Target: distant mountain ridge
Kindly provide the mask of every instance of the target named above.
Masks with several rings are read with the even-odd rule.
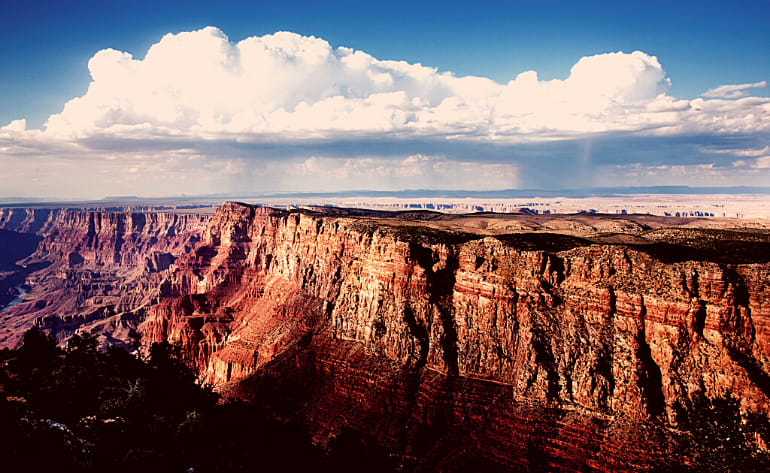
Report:
[[[130,196],[109,196],[101,199],[78,201],[71,200],[67,201],[44,200],[27,197],[8,197],[0,198],[0,207],[44,207],[49,205],[80,207],[91,205],[98,207],[112,204],[141,203],[155,203],[209,201],[220,203],[225,200],[236,200],[270,198],[331,198],[364,197],[421,198],[522,198],[539,197],[543,198],[568,197],[574,198],[587,197],[605,197],[621,195],[706,195],[713,194],[736,195],[770,195],[770,186],[691,187],[687,186],[641,186],[639,187],[607,187],[564,189],[517,189],[483,190],[421,189],[389,190],[370,190],[364,189],[333,192],[279,192],[229,193],[152,197]]]

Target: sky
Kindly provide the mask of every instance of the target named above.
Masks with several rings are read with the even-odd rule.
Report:
[[[770,15],[768,2],[499,2],[226,2],[49,2],[4,0],[0,24],[0,197],[98,198],[110,195],[166,196],[188,194],[340,191],[344,190],[566,188],[672,185],[709,186],[770,185],[770,38],[765,21]]]

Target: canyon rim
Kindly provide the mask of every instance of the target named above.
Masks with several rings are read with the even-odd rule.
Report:
[[[270,2],[28,2],[5,2],[0,15],[0,464],[3,471],[152,473],[319,472],[423,473],[572,472],[770,472],[770,81],[769,4],[754,1],[536,2],[358,2],[343,0]]]

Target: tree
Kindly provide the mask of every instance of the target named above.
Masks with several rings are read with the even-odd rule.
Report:
[[[38,327],[34,326],[24,333],[22,347],[18,350],[17,361],[20,369],[24,371],[29,371],[48,368],[55,362],[59,355],[59,351],[54,340],[43,332]]]
[[[67,346],[69,354],[77,354],[91,356],[95,354],[99,345],[98,338],[89,332],[83,332],[80,334],[77,333],[68,340]]]

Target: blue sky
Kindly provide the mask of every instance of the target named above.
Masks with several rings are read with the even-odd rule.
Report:
[[[150,172],[151,152],[163,153],[163,159],[183,148],[149,138],[108,140],[105,130],[55,142],[34,140],[28,130],[41,129],[50,115],[61,113],[66,102],[85,94],[92,80],[87,63],[97,52],[109,48],[132,54],[135,60],[142,60],[150,47],[168,33],[195,31],[209,25],[218,27],[233,45],[246,38],[285,31],[324,39],[334,48],[344,46],[363,51],[379,60],[398,60],[453,72],[455,76],[477,75],[504,85],[525,71],[535,70],[539,81],[569,78],[571,68],[583,58],[619,51],[639,51],[657,60],[669,85],[655,75],[668,97],[690,101],[710,89],[733,84],[755,84],[770,80],[770,35],[767,31],[770,6],[767,2],[522,2],[481,2],[450,4],[446,2],[228,2],[225,6],[207,2],[46,2],[5,0],[0,22],[0,127],[16,119],[26,119],[24,140],[36,141],[1,158],[13,166],[13,158],[39,148],[53,154],[71,145],[118,155],[134,173]],[[423,168],[387,173],[384,187],[404,187],[420,183],[400,178],[443,166],[462,176],[465,163],[511,164],[511,186],[548,185],[548,180],[532,178],[561,162],[573,178],[554,182],[554,187],[581,185],[573,176],[592,175],[599,162],[607,179],[583,183],[600,186],[635,172],[623,166],[648,166],[712,165],[709,178],[684,172],[681,182],[632,177],[629,183],[650,184],[718,184],[733,185],[747,179],[755,185],[767,176],[763,163],[744,160],[766,157],[767,129],[746,124],[744,118],[731,118],[730,126],[713,131],[702,124],[715,121],[713,115],[695,119],[699,125],[646,140],[651,153],[641,157],[635,144],[633,158],[617,157],[619,133],[632,133],[636,144],[640,139],[626,121],[594,130],[616,133],[609,139],[590,130],[554,127],[559,136],[544,138],[541,127],[536,140],[522,131],[512,144],[479,137],[478,132],[449,146],[435,135],[428,138],[421,132],[389,141],[390,135],[373,135],[369,129],[361,142],[337,134],[288,142],[271,135],[243,149],[221,137],[190,146],[211,166],[234,167],[254,173],[253,165],[239,160],[257,161],[261,173],[269,166],[264,149],[278,140],[299,166],[314,157],[326,170],[349,166],[378,165],[379,160],[406,162],[409,158],[423,163]],[[229,177],[205,190],[247,190],[252,181]],[[75,177],[70,184],[55,188],[55,195],[84,194]],[[65,161],[36,166],[36,179],[46,181],[45,168],[67,167]],[[743,168],[751,175],[725,174],[715,177],[714,168]],[[768,97],[768,87],[754,87],[740,94],[759,98]],[[22,191],[4,183],[0,177],[0,195]],[[165,189],[150,186],[139,188],[137,193],[157,194]],[[733,107],[746,111],[751,104],[763,113],[767,107],[761,102]],[[479,183],[456,178],[455,186],[479,187]],[[737,113],[712,105],[710,114]],[[457,124],[450,129],[439,132],[456,138]],[[18,167],[17,181],[31,171]],[[218,157],[216,149],[238,149]],[[427,183],[436,186],[448,181],[443,177]],[[351,181],[347,185],[360,187],[369,181]],[[115,180],[128,191],[133,183]],[[138,149],[142,151],[126,159],[125,153]],[[499,135],[498,127],[483,136]],[[645,58],[644,67],[658,67]],[[92,159],[77,166],[95,166]],[[450,151],[461,148],[464,157]],[[672,153],[684,158],[664,158]],[[183,184],[171,191],[187,190]],[[101,149],[91,146],[100,139]],[[530,142],[549,141],[539,146]]]

